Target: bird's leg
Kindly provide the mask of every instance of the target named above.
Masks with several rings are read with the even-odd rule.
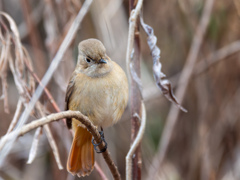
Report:
[[[94,136],[92,139],[92,143],[94,147],[94,149],[95,149],[97,153],[101,153],[106,151],[107,147],[107,142],[105,141],[103,129],[101,126],[101,131],[99,131],[99,133],[101,137],[101,142],[96,144],[95,141]],[[98,151],[97,146],[99,146],[102,142],[103,141],[105,145],[104,148],[103,148],[99,150]]]

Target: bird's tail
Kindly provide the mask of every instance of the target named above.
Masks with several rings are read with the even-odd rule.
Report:
[[[85,128],[78,126],[76,129],[73,140],[67,163],[67,170],[74,175],[78,175],[79,177],[89,175],[93,169],[95,160],[94,154],[94,150],[93,145],[91,141],[92,140],[92,136],[90,132]]]

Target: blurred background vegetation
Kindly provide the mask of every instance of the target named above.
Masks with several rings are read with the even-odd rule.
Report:
[[[180,112],[162,167],[157,167],[152,163],[157,157],[159,144],[171,103],[164,98],[154,82],[152,74],[152,60],[145,33],[140,28],[141,48],[141,77],[143,81],[143,96],[147,110],[147,125],[142,146],[142,179],[152,179],[150,172],[157,172],[153,179],[186,180],[233,180],[240,179],[240,131],[240,73],[239,69],[240,65],[239,53],[240,47],[240,13],[239,0],[215,0],[213,7],[209,24],[200,49],[195,67],[182,105],[187,109],[188,113]],[[83,2],[78,0],[0,0],[0,10],[9,14],[17,24],[21,40],[31,57],[34,70],[38,77],[42,78],[80,8]],[[152,26],[158,39],[157,44],[161,51],[161,61],[163,71],[172,82],[175,92],[177,83],[187,58],[198,23],[202,14],[204,5],[207,0],[152,0],[143,2],[143,16],[146,23]],[[77,46],[80,41],[89,38],[96,38],[102,41],[106,48],[109,56],[126,70],[125,60],[127,43],[129,9],[127,0],[103,0],[101,1],[94,1],[87,15],[84,19],[71,46],[66,53],[47,88],[49,89],[60,108],[64,111],[64,100],[66,87],[71,74],[73,72],[77,57]],[[31,132],[18,139],[0,171],[0,178],[7,179],[33,179],[38,180],[47,179],[74,179],[66,170],[65,166],[71,143],[70,133],[63,123],[59,121],[50,125],[60,153],[60,157],[64,166],[64,170],[59,170],[44,132],[41,136],[36,159],[30,164],[26,164],[34,133]],[[105,135],[112,156],[118,167],[123,179],[125,175],[125,157],[130,147],[130,118],[129,107],[119,123],[105,130]],[[6,133],[15,111],[19,96],[12,75],[8,70],[7,84],[9,108],[9,113],[4,112],[4,101],[0,101],[0,137]],[[55,112],[45,94],[42,94],[41,101],[47,114]],[[109,170],[101,156],[96,155],[97,161],[107,176],[111,177]],[[225,48],[225,55],[218,61],[212,64],[208,60],[219,59],[215,54],[221,48]],[[84,179],[100,179],[95,169],[92,174]],[[231,43],[235,43],[234,50]]]

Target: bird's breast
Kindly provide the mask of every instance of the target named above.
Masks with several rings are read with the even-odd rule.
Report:
[[[113,73],[109,73],[108,75],[102,77],[94,78],[89,77],[82,74],[78,74],[75,79],[74,89],[70,99],[69,105],[69,109],[74,110],[78,110],[88,117],[92,121],[94,125],[105,127],[110,126],[118,121],[122,115],[127,104],[128,96],[128,89],[127,80],[125,76],[119,76]]]

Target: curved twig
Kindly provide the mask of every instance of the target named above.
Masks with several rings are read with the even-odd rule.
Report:
[[[132,178],[132,157],[134,153],[139,145],[143,137],[146,125],[146,111],[145,106],[142,100],[141,108],[142,114],[142,118],[138,117],[139,119],[140,121],[141,119],[141,124],[137,135],[128,153],[126,157],[126,180],[131,180]],[[136,114],[137,116],[139,115],[137,114]]]
[[[137,5],[135,9],[131,11],[131,14],[129,18],[129,28],[128,37],[127,50],[126,57],[127,73],[130,80],[130,74],[131,76],[130,69],[130,62],[131,56],[133,49],[134,36],[134,32],[136,25],[137,17],[139,16],[142,6],[143,0],[138,0],[138,1]]]
[[[1,150],[5,143],[12,138],[21,136],[27,133],[32,130],[42,126],[51,122],[59,120],[65,118],[74,118],[78,120],[83,124],[85,125],[85,126],[93,136],[97,144],[100,143],[99,148],[103,149],[105,145],[103,141],[102,140],[97,128],[94,126],[87,116],[84,116],[81,112],[77,111],[72,111],[68,110],[70,111],[65,111],[58,113],[52,114],[48,116],[39,119],[25,125],[21,127],[19,131],[14,130],[10,133],[9,134],[4,136],[1,140],[0,150]],[[101,154],[103,155],[103,156],[115,180],[121,180],[119,172],[112,159],[108,150],[107,150]]]

